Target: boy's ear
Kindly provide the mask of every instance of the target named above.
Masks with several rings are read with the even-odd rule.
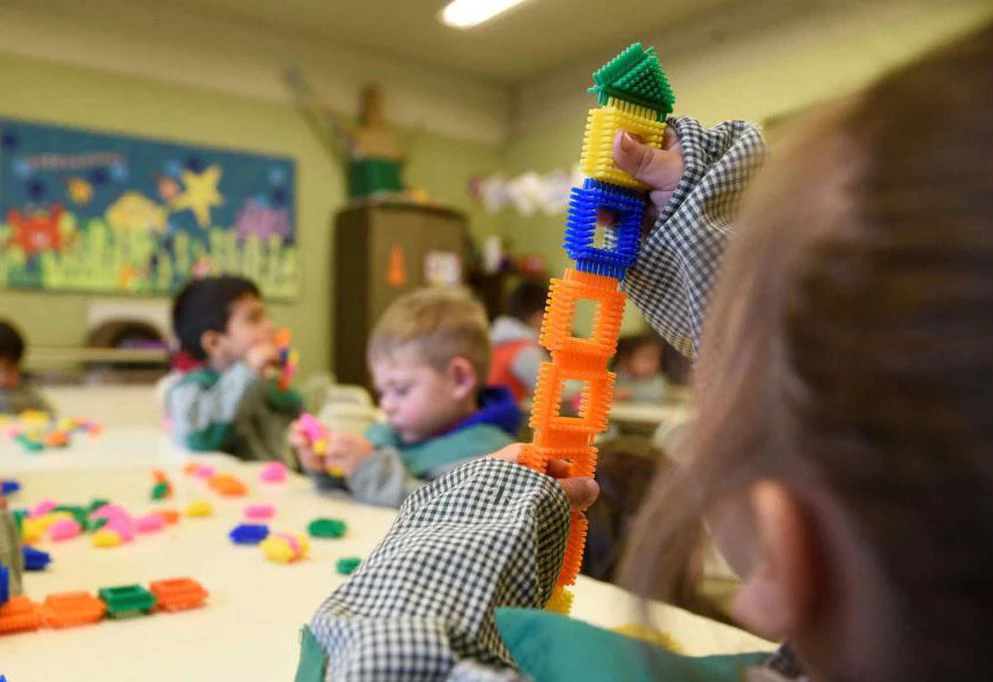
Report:
[[[736,619],[752,631],[768,639],[779,640],[793,637],[808,624],[813,616],[815,598],[820,577],[816,568],[816,539],[797,499],[790,491],[779,483],[765,481],[755,484],[749,492],[755,538],[753,565],[733,601],[731,610]]]
[[[454,397],[459,400],[476,393],[479,387],[479,378],[475,368],[469,360],[463,357],[455,357],[450,362],[448,368],[449,374],[453,382],[453,389]]]
[[[201,346],[208,358],[214,357],[220,351],[223,340],[223,334],[213,330],[208,330],[203,332],[200,338]]]

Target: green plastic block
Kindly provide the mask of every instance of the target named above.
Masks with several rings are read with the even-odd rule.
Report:
[[[348,172],[349,176],[348,183],[350,198],[362,198],[381,193],[390,193],[402,191],[403,187],[401,176],[401,165],[399,161],[388,159],[355,159],[350,161]]]
[[[19,536],[22,532],[22,523],[24,518],[29,516],[28,510],[24,509],[16,509],[11,512],[11,516],[13,517]]]
[[[357,569],[363,560],[357,557],[346,557],[338,560],[336,564],[336,571],[341,575],[349,575]]]
[[[82,530],[85,531],[89,528],[89,515],[87,510],[81,506],[69,505],[61,505],[56,507],[53,511],[62,511],[70,513],[73,517],[80,525]]]
[[[104,588],[98,589],[98,596],[107,605],[107,617],[116,619],[126,618],[150,613],[156,604],[156,599],[154,595],[140,585],[134,584],[130,585]]]
[[[170,488],[169,483],[163,482],[154,484],[151,494],[151,500],[161,500],[167,498],[170,492]]]
[[[594,86],[588,90],[597,96],[599,104],[604,105],[612,97],[655,110],[661,119],[672,112],[675,101],[675,96],[653,48],[645,50],[640,43],[634,43],[593,74]]]
[[[311,522],[308,526],[308,532],[312,537],[321,538],[339,538],[343,536],[347,530],[347,526],[345,522],[339,519],[323,518],[319,518]]]
[[[88,530],[92,532],[95,532],[99,530],[109,522],[109,518],[102,518],[95,519],[89,523]]]
[[[101,507],[105,506],[111,502],[105,499],[99,498],[94,498],[90,503],[87,508],[88,513],[92,513]]]

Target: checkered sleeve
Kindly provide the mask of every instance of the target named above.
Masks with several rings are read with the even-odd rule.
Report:
[[[719,269],[726,241],[732,231],[732,223],[744,191],[763,162],[766,154],[765,144],[757,127],[744,121],[730,121],[706,130],[695,119],[675,118],[669,121],[677,132],[684,155],[684,174],[673,195],[658,217],[643,244],[636,265],[627,272],[624,285],[628,294],[654,328],[680,352],[688,357],[695,357],[710,293]]]
[[[325,600],[310,623],[310,630],[327,655],[325,680],[374,681],[469,679],[487,668],[505,669],[492,675],[511,675],[512,661],[495,628],[493,613],[499,607],[541,607],[550,596],[560,567],[569,525],[570,504],[556,481],[518,465],[496,459],[481,459],[465,464],[413,493],[401,508],[399,516],[387,536],[348,581]]]

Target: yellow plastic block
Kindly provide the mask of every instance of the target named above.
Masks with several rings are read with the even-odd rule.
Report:
[[[638,639],[651,643],[664,648],[674,653],[685,653],[684,647],[667,632],[659,630],[640,624],[626,624],[616,628],[615,632],[631,638]]]
[[[580,166],[582,173],[596,180],[644,192],[649,189],[647,185],[637,180],[614,165],[612,148],[614,138],[619,130],[624,130],[639,138],[642,142],[652,148],[661,149],[666,124],[632,113],[633,105],[623,108],[615,106],[616,101],[612,104],[590,110],[584,140]]]
[[[572,592],[567,588],[560,586],[556,586],[550,598],[545,607],[545,610],[564,615],[570,615],[574,597]]]
[[[203,501],[197,501],[189,504],[187,507],[185,512],[187,516],[194,517],[208,517],[213,515],[213,507],[209,502]]]
[[[92,534],[91,540],[94,547],[103,548],[109,548],[119,546],[122,542],[122,537],[115,531],[107,529],[101,529]]]
[[[32,544],[38,541],[42,538],[47,527],[47,524],[43,523],[42,518],[29,518],[22,519],[21,528],[21,536],[23,544]]]

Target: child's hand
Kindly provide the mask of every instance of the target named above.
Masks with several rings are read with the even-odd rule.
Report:
[[[594,479],[582,477],[567,478],[569,471],[569,463],[557,460],[549,462],[548,475],[557,479],[574,508],[579,511],[584,511],[594,503],[600,493],[599,486]],[[510,445],[491,455],[490,457],[515,463],[519,462],[522,447],[520,443]]]
[[[337,473],[346,477],[352,474],[357,466],[374,452],[373,446],[362,436],[339,432],[332,432],[328,440],[328,447],[324,463],[327,470],[337,470]]]
[[[297,456],[302,467],[306,470],[313,472],[318,472],[326,470],[325,458],[315,453],[302,425],[301,420],[296,420],[291,425],[289,429],[287,439]]]
[[[261,376],[266,377],[273,376],[278,372],[279,356],[277,348],[273,345],[269,343],[261,343],[253,346],[247,351],[244,360],[247,365],[254,371]]]
[[[616,135],[613,145],[613,158],[617,167],[650,186],[650,198],[657,210],[662,210],[668,202],[682,178],[684,167],[683,152],[677,134],[672,126],[667,126],[661,150],[650,148],[629,133],[622,131]]]

